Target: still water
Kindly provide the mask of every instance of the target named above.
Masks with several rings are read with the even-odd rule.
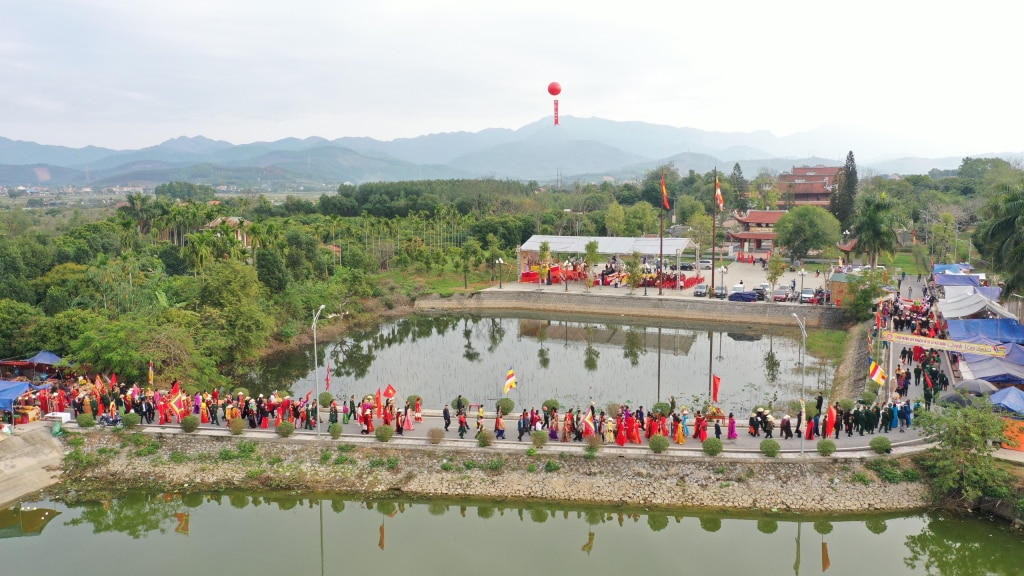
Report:
[[[335,342],[320,343],[317,354],[321,391],[326,385],[326,367],[330,366],[332,391],[342,398],[354,394],[359,397],[392,383],[401,399],[416,393],[424,398],[426,408],[439,408],[461,393],[472,402],[490,404],[501,395],[508,369],[513,368],[519,384],[509,395],[519,407],[539,406],[545,399],[556,398],[565,406],[586,406],[592,401],[603,407],[609,401],[646,405],[675,396],[678,404],[692,406],[696,396],[708,397],[711,372],[721,378],[720,403],[726,411],[746,412],[772,401],[797,399],[800,391],[800,332],[794,328],[700,323],[641,323],[632,319],[571,316],[426,316],[416,315],[353,334]],[[314,378],[312,348],[270,358],[256,371],[249,391],[289,390],[300,397],[313,388]],[[830,362],[809,355],[803,377],[809,395],[831,380],[833,369]]]
[[[1024,543],[1020,535],[986,521],[928,514],[853,518],[772,516],[731,517],[603,508],[582,509],[489,503],[381,501],[372,502],[314,497],[235,494],[189,495],[129,493],[109,501],[68,506],[46,500],[25,505],[20,524],[16,513],[0,511],[0,564],[3,574],[52,574],[71,571],[82,576],[134,573],[153,575],[208,574],[297,575],[355,573],[368,574],[562,574],[583,569],[595,574],[629,574],[653,569],[657,572],[780,575],[818,574],[862,576],[866,574],[1020,575],[1024,564]]]

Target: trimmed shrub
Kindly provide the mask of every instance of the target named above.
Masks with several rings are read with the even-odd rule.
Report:
[[[546,407],[549,411],[553,408],[556,409],[560,408],[561,404],[557,399],[548,399],[543,402],[542,407]]]
[[[651,409],[651,413],[659,413],[665,416],[669,416],[671,412],[671,404],[664,402],[658,402],[653,405]]]
[[[247,427],[247,424],[245,420],[241,418],[236,418],[229,421],[228,427],[232,435],[241,435]]]
[[[332,423],[328,428],[328,432],[332,438],[336,440],[339,439],[343,432],[343,426],[339,423]]]
[[[454,397],[451,401],[449,405],[453,413],[457,413],[457,403],[458,397]],[[468,397],[462,395],[463,409],[468,411],[469,407],[471,403]]]
[[[822,439],[817,442],[816,448],[818,453],[822,456],[826,457],[831,455],[835,452],[837,448],[835,442],[829,439]]]
[[[622,404],[615,402],[609,402],[606,406],[606,413],[611,419],[617,418],[622,408]]]
[[[130,430],[141,424],[141,416],[137,413],[133,412],[129,412],[123,416],[122,420],[122,424],[124,428]]]
[[[861,396],[861,400],[864,404],[869,405],[873,404],[877,398],[877,393],[870,391],[864,391]]]
[[[777,457],[781,450],[781,447],[779,443],[773,439],[767,438],[762,440],[759,447],[761,452],[766,456],[772,458]]]
[[[194,414],[185,417],[180,421],[180,426],[183,431],[187,433],[192,433],[196,431],[199,427],[200,423],[200,417]]]
[[[668,438],[660,434],[658,434],[651,437],[649,441],[649,446],[652,451],[657,454],[662,453],[669,448],[670,443]]]
[[[477,442],[479,447],[487,447],[491,446],[494,442],[495,438],[494,433],[488,430],[482,430],[476,437]]]
[[[717,438],[710,438],[702,444],[702,449],[705,454],[709,456],[715,456],[721,453],[724,448],[723,442]]]
[[[87,428],[96,426],[96,419],[90,414],[85,413],[79,414],[76,418],[76,422],[79,427]]]
[[[275,429],[275,431],[280,438],[286,438],[293,434],[295,430],[294,424],[287,421],[282,421]]]
[[[509,415],[514,411],[515,407],[515,402],[510,398],[503,398],[498,399],[495,406],[496,410],[500,410],[502,415]]]
[[[592,451],[596,453],[598,451],[602,448],[604,443],[602,437],[598,434],[595,433],[588,436],[584,439],[584,441],[588,449],[592,449]]]
[[[870,448],[877,454],[883,454],[891,452],[891,441],[886,436],[877,436],[871,440],[869,444]]]
[[[190,397],[194,397],[199,391],[199,387],[196,385],[187,385],[181,388],[181,389],[186,395]]]
[[[853,399],[841,399],[840,402],[840,406],[844,412],[849,412],[855,407],[856,403]]]
[[[531,433],[531,440],[534,446],[539,449],[544,447],[548,443],[549,439],[548,432],[541,430],[536,430]]]
[[[320,407],[325,408],[329,408],[331,403],[334,399],[334,396],[331,392],[325,391],[318,394],[318,400]]]
[[[390,441],[394,434],[394,428],[388,425],[381,425],[375,429],[375,436],[378,441],[386,443]]]
[[[415,408],[416,401],[419,400],[421,401],[421,409],[422,407],[422,397],[416,394],[412,394],[407,397],[407,401],[412,408]]]
[[[440,428],[432,428],[428,430],[427,435],[428,441],[432,444],[440,444],[441,442],[446,436],[444,429]]]

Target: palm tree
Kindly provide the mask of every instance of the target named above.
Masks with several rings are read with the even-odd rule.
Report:
[[[999,194],[990,205],[991,219],[987,224],[987,230],[984,234],[985,246],[990,252],[993,265],[997,270],[1006,274],[1004,294],[1024,287],[1024,268],[1021,264],[1024,259],[1024,187],[1018,185],[1014,187],[1002,184],[997,187]]]
[[[204,268],[209,262],[213,254],[213,236],[211,232],[207,231],[192,233],[186,236],[186,245],[183,251],[183,255],[186,261],[193,270],[195,275],[201,274]]]
[[[866,194],[860,197],[858,206],[851,220],[851,228],[857,241],[856,248],[858,252],[867,254],[872,268],[877,267],[879,255],[885,253],[889,254],[895,252],[898,246],[897,230],[905,226],[905,219],[895,211],[895,204],[884,192]]]

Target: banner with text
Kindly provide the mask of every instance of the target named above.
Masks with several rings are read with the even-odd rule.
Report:
[[[939,339],[887,331],[882,331],[881,336],[882,340],[898,344],[906,344],[930,348],[953,351],[961,353],[1000,357],[1006,357],[1006,346]]]

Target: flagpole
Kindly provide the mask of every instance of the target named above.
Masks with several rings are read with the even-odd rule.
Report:
[[[715,274],[714,274],[716,258],[716,246],[717,224],[717,201],[715,195],[715,185],[713,182],[712,191],[712,210],[713,222],[711,243],[712,251],[711,286],[711,290],[708,294],[709,298],[713,298],[715,290]],[[714,182],[717,183],[717,165],[714,169]]]
[[[317,350],[317,322],[322,312],[326,306],[322,304],[315,313],[312,324],[313,340],[314,366],[314,376],[315,396],[314,400],[316,409],[316,417],[317,421],[315,423],[317,440],[320,440],[320,433],[319,419],[320,415],[319,404],[319,384]]]

